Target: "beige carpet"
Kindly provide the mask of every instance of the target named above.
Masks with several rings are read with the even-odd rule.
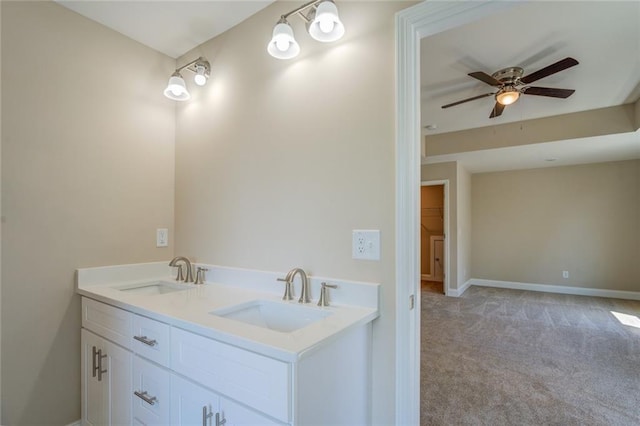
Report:
[[[611,312],[628,315],[627,319],[638,321],[640,314],[640,301],[634,301],[477,287],[472,287],[459,298],[451,298],[435,293],[422,292],[421,349],[421,425],[640,425],[640,328],[621,324]]]

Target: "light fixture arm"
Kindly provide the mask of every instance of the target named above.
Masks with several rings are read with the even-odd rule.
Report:
[[[324,0],[313,0],[281,16],[281,21],[286,23],[286,19],[290,16],[296,14],[307,23],[307,24],[311,22],[311,19],[303,14],[303,12],[312,7],[317,7],[317,4]]]
[[[208,73],[210,72],[210,64],[204,57],[200,57],[196,59],[178,68],[177,67],[175,73],[178,73],[183,70],[187,69],[192,72],[196,73],[198,71],[192,66],[197,65],[203,65]]]

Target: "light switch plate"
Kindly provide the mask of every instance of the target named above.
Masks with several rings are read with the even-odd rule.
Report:
[[[168,229],[164,228],[158,228],[156,231],[156,247],[167,247],[168,245]]]
[[[352,230],[352,255],[353,259],[376,260],[380,260],[380,230]]]

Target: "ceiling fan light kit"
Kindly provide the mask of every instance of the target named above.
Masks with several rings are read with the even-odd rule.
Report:
[[[500,90],[495,96],[496,101],[505,106],[510,105],[516,102],[519,98],[520,92],[512,86],[509,86],[505,88]]]
[[[519,67],[511,67],[502,69],[490,75],[480,71],[469,73],[468,75],[491,86],[498,88],[497,92],[483,94],[445,105],[441,108],[447,108],[478,99],[490,96],[494,96],[496,101],[489,118],[493,118],[501,115],[504,110],[505,106],[511,105],[519,99],[521,94],[560,98],[567,98],[573,94],[576,90],[541,87],[525,86],[528,84],[571,67],[578,65],[579,62],[572,58],[568,57],[523,77],[524,73],[523,69]]]

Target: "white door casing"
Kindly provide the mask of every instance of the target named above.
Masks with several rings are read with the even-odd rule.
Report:
[[[396,278],[396,425],[418,425],[420,417],[420,309],[414,309],[420,275],[419,264],[419,208],[420,162],[421,155],[420,130],[420,39],[478,20],[517,5],[517,1],[508,2],[490,0],[486,1],[454,2],[425,1],[397,13],[396,18],[396,223],[396,260],[395,264]]]

